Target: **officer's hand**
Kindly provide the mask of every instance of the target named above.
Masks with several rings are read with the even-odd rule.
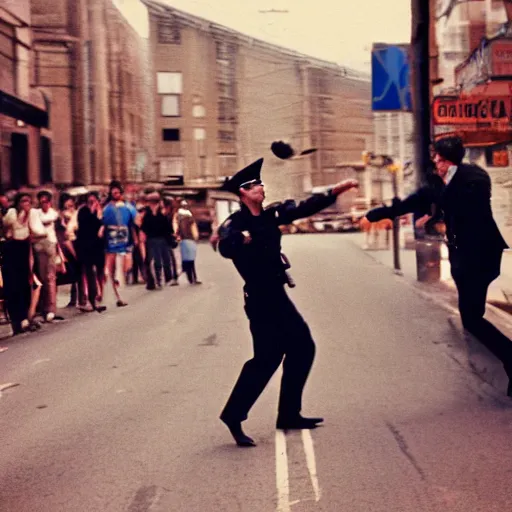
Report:
[[[353,179],[347,179],[340,182],[333,187],[332,192],[333,194],[338,195],[347,191],[353,188],[355,188],[359,187],[359,183],[357,180]]]
[[[250,233],[247,231],[242,231],[242,235],[244,236],[244,240],[243,243],[245,244],[249,244],[252,240]]]
[[[359,222],[359,226],[362,231],[369,231],[371,224],[371,223],[367,218],[366,216],[365,216],[361,218]]]
[[[416,228],[420,228],[424,227],[427,222],[431,219],[431,216],[429,215],[425,215],[420,218],[416,220],[415,225]]]
[[[435,224],[434,227],[437,233],[444,235],[446,234],[446,224],[443,222],[439,222]]]

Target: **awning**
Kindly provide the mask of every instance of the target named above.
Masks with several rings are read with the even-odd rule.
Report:
[[[488,97],[509,97],[512,93],[512,82],[508,80],[495,80],[487,83],[478,85],[462,93],[460,97],[469,97],[473,96]]]
[[[459,136],[463,141],[465,146],[468,147],[481,148],[490,147],[501,144],[507,144],[512,142],[512,130],[502,131],[489,131],[465,129],[462,127],[454,127],[454,130],[450,132],[435,134],[435,140],[449,136]]]
[[[47,112],[29,103],[24,101],[17,97],[0,90],[0,113],[21,121],[29,125],[41,128],[48,128],[49,124],[49,117]]]

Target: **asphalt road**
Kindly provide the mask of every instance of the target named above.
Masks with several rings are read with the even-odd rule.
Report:
[[[325,426],[310,432],[283,433],[274,429],[280,371],[274,377],[244,425],[259,444],[255,449],[237,449],[218,416],[244,361],[251,356],[250,336],[242,305],[241,282],[232,265],[205,245],[199,248],[198,271],[205,284],[145,292],[142,287],[129,290],[130,306],[123,309],[110,308],[104,315],[85,314],[40,333],[4,343],[10,348],[0,355],[0,384],[20,384],[2,391],[0,398],[0,512],[172,512],[176,511],[325,512],[487,512],[511,510],[512,436],[512,405],[493,394],[455,355],[464,351],[464,344],[447,322],[447,312],[422,298],[408,285],[341,235],[285,236],[284,248],[292,262],[297,288],[289,292],[312,329],[317,345],[317,358],[306,390],[304,415],[324,415]]]

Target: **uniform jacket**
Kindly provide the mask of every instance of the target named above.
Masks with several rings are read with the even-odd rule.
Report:
[[[491,182],[487,171],[475,165],[460,164],[454,176],[448,185],[444,185],[440,177],[402,201],[394,201],[393,206],[378,208],[370,211],[366,217],[372,222],[385,218],[393,218],[409,213],[421,215],[434,213],[445,221],[452,273],[454,279],[479,276],[491,281],[499,276],[502,251],[508,247],[499,230],[493,217],[491,207]]]
[[[219,228],[219,251],[222,256],[233,260],[235,266],[248,287],[253,290],[263,290],[273,286],[279,286],[285,283],[285,270],[281,258],[281,232],[278,226],[289,224],[298,219],[310,216],[326,208],[335,202],[336,196],[330,193],[319,195],[315,195],[297,205],[294,201],[288,201],[271,206],[263,210],[259,216],[252,215],[248,208],[243,205],[239,211],[232,214]],[[244,232],[250,234],[251,242],[244,243]]]

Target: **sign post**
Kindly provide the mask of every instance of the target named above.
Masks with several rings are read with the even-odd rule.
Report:
[[[408,45],[392,45],[377,43],[372,47],[372,111],[377,112],[398,112],[400,116],[402,112],[410,112],[412,108],[412,101],[410,81],[409,50]],[[398,199],[399,194],[398,179],[399,166],[394,163],[391,155],[372,155],[368,156],[368,163],[380,167],[385,167],[391,174],[394,200]],[[400,219],[396,217],[393,221],[393,250],[394,270],[396,274],[402,275],[400,260]],[[400,118],[400,152],[403,153],[404,141],[403,120]],[[403,159],[403,154],[399,156]]]

